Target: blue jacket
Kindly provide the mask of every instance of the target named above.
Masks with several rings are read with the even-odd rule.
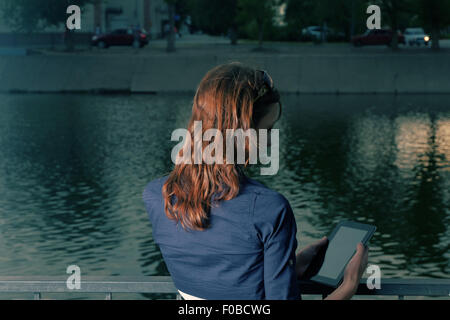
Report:
[[[269,299],[279,300],[290,299],[300,299],[296,281],[295,266],[295,253],[297,246],[296,234],[297,228],[292,210],[287,200],[280,194],[249,178],[244,178],[241,184],[239,194],[235,199],[219,202],[219,207],[213,207],[210,212],[210,227],[204,231],[184,230],[181,224],[167,218],[165,214],[161,188],[168,177],[163,177],[148,183],[142,196],[153,228],[153,236],[161,251],[162,255],[176,287],[185,293],[204,299],[250,300]]]

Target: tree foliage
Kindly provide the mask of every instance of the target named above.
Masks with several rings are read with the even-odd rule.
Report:
[[[298,39],[301,33],[301,29],[310,26],[328,24],[326,25],[337,32],[344,33],[348,40],[352,34],[360,32],[365,28],[366,16],[366,10],[367,6],[366,1],[360,0],[323,0],[319,1],[315,0],[287,0],[285,20],[291,33]]]
[[[291,33],[299,35],[300,30],[305,27],[316,23],[316,19],[314,14],[311,14],[315,11],[316,1],[312,0],[287,0],[286,4],[285,19]]]
[[[225,1],[221,0],[190,0],[188,6],[190,11],[193,24],[199,29],[203,30],[203,31],[213,35],[222,35],[227,33],[229,29],[236,25],[237,7],[237,0],[229,0]]]
[[[237,6],[238,8],[238,14],[237,19],[238,23],[241,28],[245,28],[252,33],[251,28],[252,25],[256,27],[256,32],[257,38],[259,42],[259,46],[261,47],[264,39],[264,30],[273,26],[273,20],[275,16],[275,8],[281,4],[281,1],[271,0],[238,0]]]
[[[383,17],[391,29],[396,30],[402,30],[407,27],[423,27],[431,33],[432,45],[435,50],[439,48],[440,29],[450,24],[450,0],[377,0],[384,14]],[[392,46],[395,50],[397,47],[397,36],[394,36]]]
[[[417,10],[416,10],[419,14],[419,21],[431,32],[432,44],[433,49],[437,50],[441,46],[439,45],[440,31],[441,29],[449,25],[450,25],[450,0],[419,0],[417,6]]]
[[[261,46],[264,39],[277,40],[299,40],[301,36],[301,30],[308,26],[325,24],[336,32],[344,33],[349,40],[352,34],[364,32],[367,18],[366,9],[369,4],[375,4],[381,6],[382,18],[382,27],[402,30],[407,27],[424,27],[426,31],[432,33],[433,47],[439,48],[439,31],[450,24],[450,0],[287,0],[165,0],[168,5],[173,5],[181,20],[174,22],[179,28],[185,16],[190,16],[193,28],[214,35],[230,35],[233,44],[237,35],[248,38],[258,39]],[[30,32],[39,30],[49,26],[58,26],[67,19],[66,8],[73,3],[81,7],[95,0],[0,0],[3,11],[3,19],[16,30]],[[275,18],[283,5],[285,25],[277,24]],[[393,48],[397,46],[395,41]]]
[[[413,0],[380,0],[375,3],[380,5],[381,11],[383,14],[383,20],[386,21],[389,26],[394,32],[391,46],[395,51],[398,47],[398,35],[397,31],[404,29],[407,22],[410,18],[412,13],[412,4]],[[383,24],[386,25],[386,23]]]

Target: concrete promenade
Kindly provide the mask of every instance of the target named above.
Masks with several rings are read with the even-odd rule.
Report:
[[[388,48],[353,48],[347,44],[336,44],[332,46],[286,46],[275,44],[268,44],[263,52],[253,50],[254,44],[247,43],[232,47],[225,43],[217,43],[200,46],[189,42],[178,44],[178,52],[171,54],[164,53],[164,42],[154,42],[148,47],[138,50],[132,48],[86,49],[73,53],[65,53],[56,51],[36,50],[34,54],[22,56],[0,55],[0,92],[119,92],[142,93],[175,92],[191,92],[195,90],[203,75],[213,66],[230,61],[240,61],[268,71],[273,76],[277,86],[282,92],[297,93],[450,93],[450,53],[446,48],[437,54],[428,49],[402,49],[398,52],[393,52]]]

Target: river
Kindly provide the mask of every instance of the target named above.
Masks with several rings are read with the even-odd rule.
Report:
[[[170,152],[176,142],[169,141],[172,130],[186,126],[193,96],[184,94],[168,95],[2,94],[0,101],[0,274],[4,276],[65,276],[67,266],[73,264],[80,266],[83,275],[129,275],[169,275],[153,237],[141,197],[146,183],[169,172],[171,167]],[[285,195],[290,202],[297,220],[299,248],[330,232],[338,221],[345,219],[375,224],[377,231],[370,243],[369,263],[380,265],[383,277],[410,278],[450,278],[450,110],[449,97],[443,95],[297,95],[283,95],[283,115],[277,126],[280,130],[280,169],[276,176],[253,177]]]

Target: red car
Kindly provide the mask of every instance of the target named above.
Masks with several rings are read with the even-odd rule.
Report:
[[[106,48],[110,46],[132,46],[136,48],[141,48],[148,44],[148,36],[144,30],[135,30],[131,29],[118,29],[111,32],[111,33],[95,35],[92,37],[91,44],[100,48]]]
[[[372,45],[390,45],[392,41],[393,35],[393,30],[377,29],[367,30],[364,34],[355,36],[352,38],[352,42],[355,46]],[[398,43],[405,44],[405,38],[399,31],[398,36]]]

